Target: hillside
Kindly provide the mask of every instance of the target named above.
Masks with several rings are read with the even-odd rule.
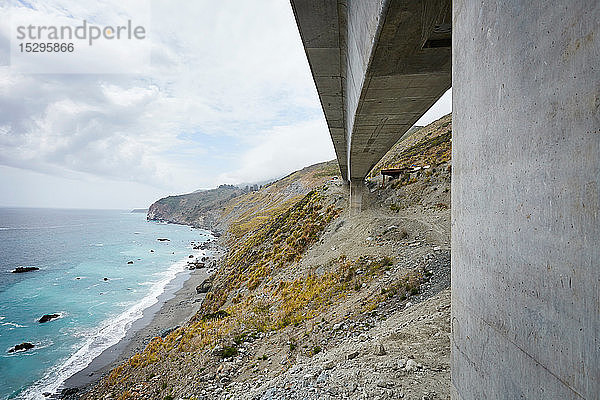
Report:
[[[201,301],[193,318],[163,338],[153,338],[145,349],[115,369],[84,397],[90,399],[365,399],[449,399],[450,201],[451,117],[447,116],[407,136],[391,150],[374,169],[396,166],[429,166],[382,186],[381,176],[375,172],[368,178],[362,213],[351,216],[347,209],[348,188],[333,178],[339,173],[334,162],[308,167],[262,189],[213,203],[217,209],[185,199],[186,211],[175,207],[162,217],[191,219],[186,210],[203,210],[194,214],[193,224],[206,224],[207,215],[218,215],[217,225],[226,233],[218,242],[229,247],[210,280],[211,290],[206,294],[191,294]]]
[[[439,164],[450,161],[451,155],[451,146],[452,124],[451,114],[449,114],[426,126],[414,131],[410,130],[404,135],[402,140],[395,144],[388,152],[375,166],[370,172],[369,177],[374,177],[378,175],[382,168],[403,168],[418,165],[422,166]]]
[[[217,223],[219,216],[219,210],[227,201],[244,193],[245,192],[241,189],[231,185],[222,185],[217,188],[204,191],[197,191],[192,193],[165,197],[157,201],[150,206],[146,217],[150,220],[190,225],[196,227],[210,229]]]
[[[244,235],[247,231],[255,228],[273,215],[277,214],[285,209],[316,187],[323,184],[333,176],[339,175],[339,169],[334,161],[312,165],[272,183],[264,185],[259,191],[243,190],[233,185],[222,185],[215,189],[168,197],[158,200],[150,206],[148,213],[148,219],[190,225],[220,232],[228,232],[228,227],[232,226],[229,231],[236,239]]]

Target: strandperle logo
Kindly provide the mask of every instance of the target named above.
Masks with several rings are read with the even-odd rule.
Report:
[[[91,47],[96,40],[144,40],[146,37],[146,31],[144,27],[140,25],[135,26],[130,19],[125,25],[113,26],[102,26],[90,24],[84,19],[82,25],[76,26],[30,25],[25,26],[23,25],[16,27],[17,34],[16,38],[19,40],[42,41],[64,41],[76,39],[81,40],[86,40]]]
[[[45,6],[25,11],[19,7],[13,8],[9,20],[10,44],[10,53],[9,62],[11,70],[19,73],[74,74],[98,74],[125,73],[142,74],[147,73],[152,64],[151,5],[151,0],[102,0],[100,5],[92,6],[87,10],[77,7],[73,10],[59,8],[47,11]]]

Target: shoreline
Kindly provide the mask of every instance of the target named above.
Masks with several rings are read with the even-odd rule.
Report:
[[[89,391],[114,368],[126,361],[135,354],[142,351],[153,337],[160,336],[165,330],[178,326],[184,325],[199,309],[206,295],[196,293],[196,287],[212,274],[215,269],[211,267],[191,270],[187,269],[181,272],[167,285],[155,304],[145,309],[141,318],[133,322],[126,334],[118,343],[106,349],[99,355],[86,367],[68,378],[54,394],[48,398],[54,399],[61,398],[61,391],[65,389],[76,388],[78,395],[83,395]],[[211,260],[218,261],[222,255],[222,247],[216,244],[214,239],[207,242],[206,256]]]

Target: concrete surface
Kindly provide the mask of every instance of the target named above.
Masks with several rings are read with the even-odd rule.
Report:
[[[469,0],[455,0],[453,14],[453,126],[452,229],[452,350],[451,368],[453,399],[600,399],[600,223],[599,219],[600,151],[600,2],[580,0],[540,2],[507,1],[500,3]]]
[[[354,179],[349,182],[350,190],[350,214],[354,215],[362,210],[362,198],[365,187],[364,183],[362,179]]]
[[[391,147],[435,102],[451,86],[451,0],[398,1],[394,0],[291,0],[300,33],[326,118],[342,174],[345,180],[363,179],[369,171]]]

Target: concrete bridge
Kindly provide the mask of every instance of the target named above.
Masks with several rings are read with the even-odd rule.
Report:
[[[452,399],[600,399],[600,219],[600,2],[582,0],[524,1],[426,0],[292,0],[292,5],[344,179],[351,183],[351,207],[359,210],[363,177],[394,143],[453,84],[452,253]]]
[[[397,1],[293,0],[292,6],[330,131],[343,178],[350,182],[352,208],[360,208],[361,193],[363,178],[391,147],[439,98],[451,85],[451,0]]]

